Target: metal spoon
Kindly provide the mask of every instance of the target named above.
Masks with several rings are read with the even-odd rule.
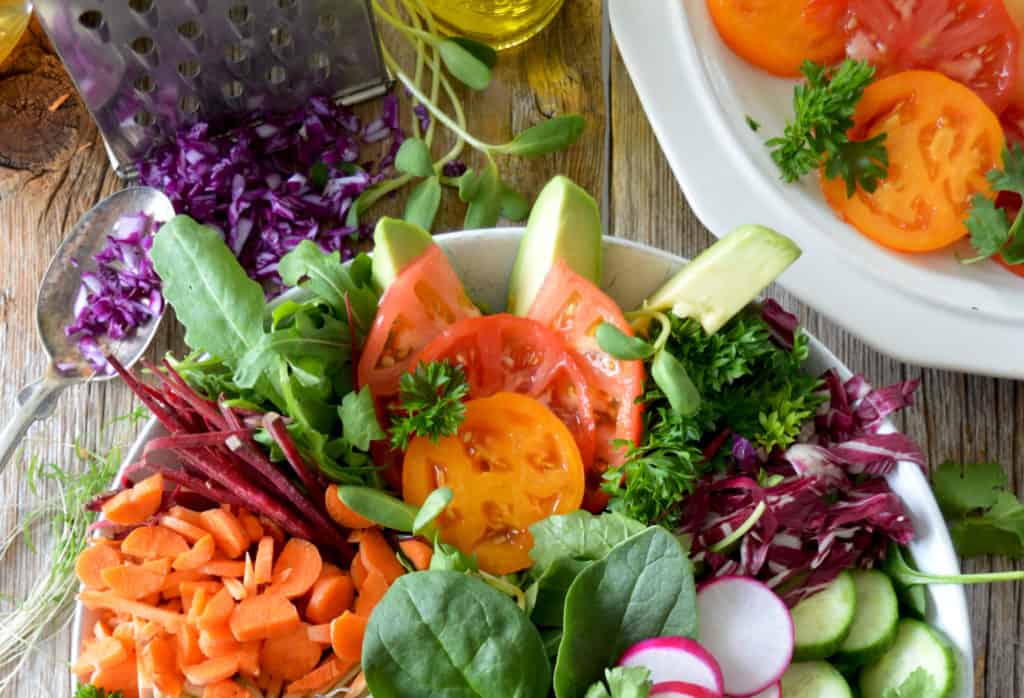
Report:
[[[64,329],[72,321],[73,305],[80,286],[81,269],[73,264],[72,259],[87,264],[105,245],[115,222],[125,215],[141,212],[165,222],[175,214],[170,200],[158,190],[147,187],[136,187],[120,191],[106,198],[86,213],[66,238],[51,261],[38,292],[36,315],[37,329],[50,362],[43,377],[22,389],[17,396],[18,410],[0,434],[0,473],[33,423],[48,416],[53,412],[58,394],[70,385],[91,380],[106,380],[114,376],[96,372],[78,351],[75,338],[65,336]],[[144,353],[161,321],[159,316],[139,328],[135,334],[122,340],[106,342],[105,349],[115,355],[122,364],[129,367]]]

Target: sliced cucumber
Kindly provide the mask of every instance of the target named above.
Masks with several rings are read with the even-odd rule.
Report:
[[[827,658],[834,654],[840,647],[850,630],[854,620],[856,604],[856,589],[852,574],[848,571],[843,571],[831,584],[822,591],[803,600],[793,608],[791,612],[795,630],[794,661],[806,661]]]
[[[840,673],[828,663],[823,661],[792,663],[781,679],[781,693],[784,698],[852,698],[852,692],[850,686]]]
[[[897,597],[891,581],[888,576],[878,570],[855,570],[851,572],[856,592],[856,607],[852,626],[834,658],[843,665],[863,665],[877,658],[890,648],[894,640],[899,619]]]
[[[937,631],[921,621],[905,619],[899,622],[897,633],[893,646],[879,658],[864,668],[860,676],[860,688],[863,698],[881,698],[899,688],[908,677],[917,670],[924,670],[931,678],[931,690],[924,694],[920,694],[921,698],[946,698],[952,693],[956,674],[956,661],[951,647]]]

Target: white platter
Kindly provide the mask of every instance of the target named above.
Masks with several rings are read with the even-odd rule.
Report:
[[[493,309],[504,308],[507,292],[507,283],[523,229],[504,228],[494,230],[472,231],[437,236],[436,240],[447,253],[471,297],[477,302]],[[946,527],[928,484],[919,468],[904,461],[889,478],[892,488],[901,498],[919,536],[909,547],[921,570],[941,574],[958,574],[959,566]],[[604,289],[624,308],[636,307],[684,263],[683,259],[663,251],[616,238],[605,238]],[[944,632],[956,647],[960,663],[960,687],[955,698],[968,696],[967,687],[973,686],[971,637],[965,594],[960,586],[934,585],[929,588],[929,621]],[[835,367],[845,380],[851,373],[831,352],[812,337],[808,369],[816,375]],[[140,457],[147,442],[165,432],[152,418],[143,429],[127,455],[125,465]],[[79,606],[75,614],[73,636],[78,638],[75,654],[95,620],[90,611]]]
[[[971,256],[965,246],[923,255],[902,254],[880,247],[837,218],[827,205],[813,175],[797,185],[782,183],[763,140],[782,133],[786,116],[791,113],[793,81],[776,78],[745,63],[722,42],[708,14],[706,0],[608,0],[611,27],[625,63],[658,140],[694,212],[716,237],[743,223],[762,223],[795,239],[805,252],[781,283],[803,301],[845,327],[877,349],[911,363],[996,376],[1024,378],[1018,343],[1024,334],[1024,281],[990,262],[963,267],[955,255]],[[757,134],[745,123],[746,114],[762,124]]]

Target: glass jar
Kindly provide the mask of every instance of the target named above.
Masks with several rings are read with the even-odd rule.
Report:
[[[26,0],[0,0],[0,62],[4,61],[14,49],[28,25],[32,9],[32,3]]]
[[[464,36],[486,43],[499,50],[520,44],[538,33],[557,15],[566,0],[425,0],[426,4],[434,14],[442,30],[450,34]]]

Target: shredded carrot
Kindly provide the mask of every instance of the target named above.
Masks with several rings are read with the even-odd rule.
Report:
[[[335,684],[349,671],[354,667],[355,663],[349,660],[344,660],[333,655],[329,655],[317,668],[298,680],[287,685],[285,690],[289,694],[297,694],[302,695],[325,689]]]
[[[350,573],[354,585],[357,591],[361,590],[368,575],[368,572],[362,561],[361,555],[356,555],[351,562]]]
[[[330,623],[314,625],[307,626],[307,635],[310,640],[321,645],[331,645],[330,630]]]
[[[156,621],[171,633],[176,633],[184,618],[182,614],[165,611],[155,607],[120,597],[111,591],[84,590],[79,595],[79,599],[87,609],[107,609],[120,614]]]
[[[216,546],[212,535],[207,534],[195,542],[191,548],[175,556],[173,566],[174,570],[194,570],[199,568],[211,560],[215,552]]]
[[[223,586],[206,604],[198,620],[198,626],[200,630],[209,630],[228,622],[235,608],[235,602],[228,590]]]
[[[198,638],[199,646],[204,655],[209,658],[220,657],[228,655],[237,654],[241,647],[241,643],[236,640],[228,624],[221,624],[199,631]]]
[[[264,529],[258,518],[246,510],[241,510],[238,515],[239,520],[248,537],[251,544],[258,543],[264,535]]]
[[[155,592],[159,593],[164,583],[167,573],[142,565],[126,563],[102,570],[101,575],[107,587],[123,599],[138,600]]]
[[[157,520],[160,526],[175,532],[179,534],[189,542],[194,543],[209,534],[204,528],[197,526],[186,520],[174,515],[163,515]]]
[[[249,592],[245,585],[241,582],[234,578],[226,577],[223,580],[224,587],[235,601],[240,601],[246,598]]]
[[[242,583],[247,595],[255,595],[258,591],[258,586],[255,569],[250,555],[247,551],[245,558],[243,579]]]

